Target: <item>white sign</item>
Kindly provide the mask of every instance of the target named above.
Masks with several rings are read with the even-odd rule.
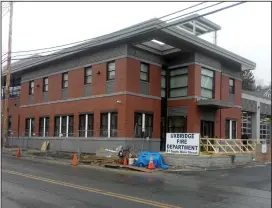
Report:
[[[267,145],[266,144],[262,144],[262,153],[266,153],[267,151]]]
[[[167,133],[166,138],[166,153],[176,154],[191,155],[199,155],[199,142],[200,144],[199,137],[199,133]]]

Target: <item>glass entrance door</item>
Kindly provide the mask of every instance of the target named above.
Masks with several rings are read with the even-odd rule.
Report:
[[[204,137],[213,138],[214,136],[214,123],[213,121],[209,121],[201,120],[201,135],[202,139]]]

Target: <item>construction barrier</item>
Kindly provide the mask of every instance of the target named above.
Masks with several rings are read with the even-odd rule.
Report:
[[[271,140],[267,139],[229,139],[209,138],[201,138],[200,141],[201,152],[214,153],[220,154],[233,153],[250,153],[255,152],[256,146],[258,144],[265,144],[269,145]]]

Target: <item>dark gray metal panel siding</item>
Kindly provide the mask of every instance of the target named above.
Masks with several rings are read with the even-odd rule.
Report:
[[[235,67],[231,67],[223,65],[222,66],[222,73],[224,73],[230,76],[235,78],[242,79],[242,74],[240,69],[236,67],[235,69]]]
[[[84,96],[91,96],[91,85],[85,85],[84,88]]]
[[[201,120],[210,121],[214,121],[215,113],[216,112],[208,111],[201,111]]]
[[[163,62],[161,56],[142,50],[141,49],[130,46],[129,48],[128,46],[128,55],[129,55],[142,59],[155,63],[159,64],[163,64]]]
[[[178,107],[168,107],[167,112],[168,110],[167,115],[170,116],[187,116],[188,108],[187,106],[180,106]]]
[[[195,61],[199,63],[201,63],[208,66],[215,68],[220,70],[221,68],[221,63],[217,60],[211,57],[209,57],[198,52],[196,52],[195,55]]]
[[[45,92],[43,94],[43,102],[48,102],[48,94],[49,93]]]
[[[34,95],[29,95],[28,98],[28,104],[34,104]]]
[[[271,105],[262,103],[260,103],[260,113],[263,114],[267,115],[271,115]]]
[[[114,91],[115,81],[108,81],[106,84],[106,94],[114,93]]]
[[[242,101],[242,110],[244,111],[253,112],[257,112],[257,102],[252,100],[246,99],[243,98]]]
[[[66,89],[62,89],[61,98],[63,100],[64,100],[68,98],[68,88],[64,88]]]
[[[74,56],[74,57],[67,60],[61,60],[59,63],[49,64],[43,67],[35,69],[35,70],[25,72],[22,76],[21,78],[21,82],[23,82],[27,80],[31,80],[36,78],[39,77],[47,76],[54,73],[58,73],[60,71],[68,70],[73,68],[80,67],[87,65],[92,65],[92,63],[94,63],[109,59],[127,54],[127,49],[126,45],[121,45],[121,46],[113,48],[108,49],[104,51],[97,52],[85,55],[79,56]]]
[[[182,54],[175,56],[177,57],[174,57],[170,60],[168,60],[168,65],[169,67],[181,64],[194,62],[195,61],[195,57],[194,53],[189,53],[190,52],[186,53],[180,53]]]
[[[233,94],[229,94],[229,102],[234,103],[235,95]]]
[[[149,90],[150,92],[149,87],[149,83],[147,82],[140,82],[140,94],[148,95],[150,94]]]

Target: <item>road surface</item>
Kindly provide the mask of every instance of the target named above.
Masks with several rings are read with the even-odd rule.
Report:
[[[102,169],[75,167],[31,161],[22,159],[18,160],[9,156],[2,156],[2,207],[7,208],[89,208],[125,207],[134,208],[156,207],[209,208],[271,208],[271,165],[215,171],[187,172],[172,174],[146,174],[124,171]]]

